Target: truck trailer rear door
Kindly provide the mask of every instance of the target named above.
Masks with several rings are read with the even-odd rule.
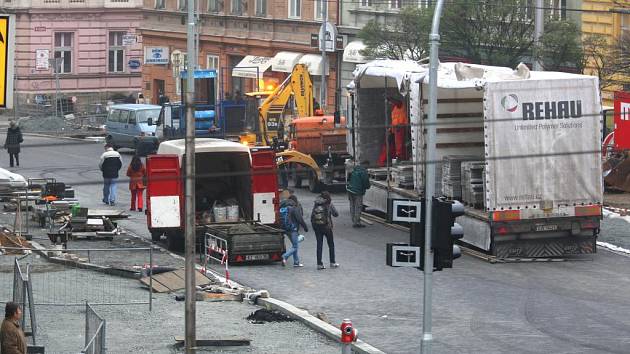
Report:
[[[275,161],[275,152],[270,149],[251,148],[252,168],[252,184],[253,206],[253,219],[260,218],[260,222],[264,224],[275,224],[278,207],[278,192],[277,169]]]
[[[146,169],[147,167],[147,221],[149,229],[164,228],[177,228],[181,227],[181,214],[182,198],[181,171],[179,163],[179,157],[176,155],[151,155],[147,157]]]

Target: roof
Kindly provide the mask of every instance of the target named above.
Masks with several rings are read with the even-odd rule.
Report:
[[[161,109],[161,106],[157,105],[145,104],[117,104],[112,106],[111,107],[111,108],[116,109],[124,109],[135,110],[156,109]]]
[[[195,153],[214,152],[239,152],[250,153],[249,147],[248,147],[239,143],[221,139],[209,138],[195,138]],[[163,141],[159,146],[157,154],[175,154],[181,157],[185,152],[185,139],[178,139],[176,140]]]
[[[505,67],[455,63],[440,63],[438,71],[438,87],[458,89],[475,88],[483,87],[486,82],[516,81],[525,80],[583,79],[592,80],[596,78],[592,76],[560,72],[542,71],[530,71],[522,65],[515,70]],[[427,85],[429,81],[429,66],[411,61],[399,60],[376,60],[363,64],[359,64],[354,72],[354,79],[348,88],[370,88],[397,87],[401,94],[406,95],[410,85],[421,81]],[[466,77],[461,76],[465,70]]]

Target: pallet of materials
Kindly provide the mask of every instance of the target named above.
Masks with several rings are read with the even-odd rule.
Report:
[[[463,155],[446,155],[442,161],[442,174],[441,178],[442,184],[442,193],[449,198],[460,200],[462,196],[462,185],[461,166],[464,161],[474,161],[479,160],[479,156]]]

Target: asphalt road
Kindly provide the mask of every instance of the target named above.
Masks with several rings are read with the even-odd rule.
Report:
[[[630,258],[601,250],[597,254],[569,262],[492,264],[466,255],[456,261],[454,269],[435,273],[433,293],[433,321],[434,353],[627,353],[630,346],[630,275]],[[422,321],[422,273],[414,269],[398,269],[385,266],[385,243],[406,240],[408,235],[376,223],[364,229],[351,229],[348,214],[348,200],[340,193],[332,199],[341,213],[335,224],[338,269],[317,270],[315,262],[315,239],[313,233],[308,233],[300,251],[305,268],[298,269],[273,265],[232,267],[231,274],[234,279],[251,287],[268,289],[272,296],[315,313],[324,312],[335,325],[345,318],[352,319],[363,340],[389,353],[419,353]],[[33,177],[53,177],[74,185],[82,205],[101,208],[100,174],[97,167],[102,144],[71,144],[66,140],[26,137],[26,144],[41,144],[45,146],[25,146],[21,155],[22,165],[16,172]],[[610,240],[621,246],[630,245],[629,227],[624,219],[603,219],[601,240]],[[135,212],[130,220],[120,223],[130,231],[149,239],[143,215]],[[129,193],[124,182],[119,185],[119,208],[128,209]],[[302,189],[298,194],[307,212],[312,208],[313,196]],[[0,165],[6,166],[8,159],[0,156]],[[124,157],[126,167],[131,155],[127,153]],[[324,262],[328,261],[325,250]]]

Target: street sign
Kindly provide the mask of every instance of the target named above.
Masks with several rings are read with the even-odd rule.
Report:
[[[13,64],[14,43],[13,38],[14,38],[13,29],[15,28],[13,22],[15,18],[14,15],[2,15],[0,18],[0,108],[12,108],[13,102],[13,73],[14,69]]]
[[[49,50],[47,49],[37,49],[36,52],[36,70],[49,70],[50,65],[49,64]]]
[[[145,53],[144,64],[154,64],[165,65],[169,64],[169,47],[145,47]]]
[[[321,25],[319,33],[319,44],[318,46],[321,51],[331,52],[335,52],[336,39],[337,35],[337,30],[335,25],[329,22],[326,22]],[[324,39],[322,42],[322,38]]]
[[[141,61],[138,59],[131,59],[128,61],[128,65],[130,69],[136,69],[140,68],[141,64]]]
[[[136,44],[137,42],[137,38],[135,34],[126,34],[122,36],[122,42],[123,46],[131,46]]]
[[[422,202],[418,200],[394,199],[393,198],[392,202],[391,213],[391,221],[416,223],[420,223],[422,219]]]
[[[421,256],[420,251],[421,251],[420,247],[410,246],[406,244],[398,243],[388,243],[386,246],[386,264],[393,267],[419,267],[420,265]]]

